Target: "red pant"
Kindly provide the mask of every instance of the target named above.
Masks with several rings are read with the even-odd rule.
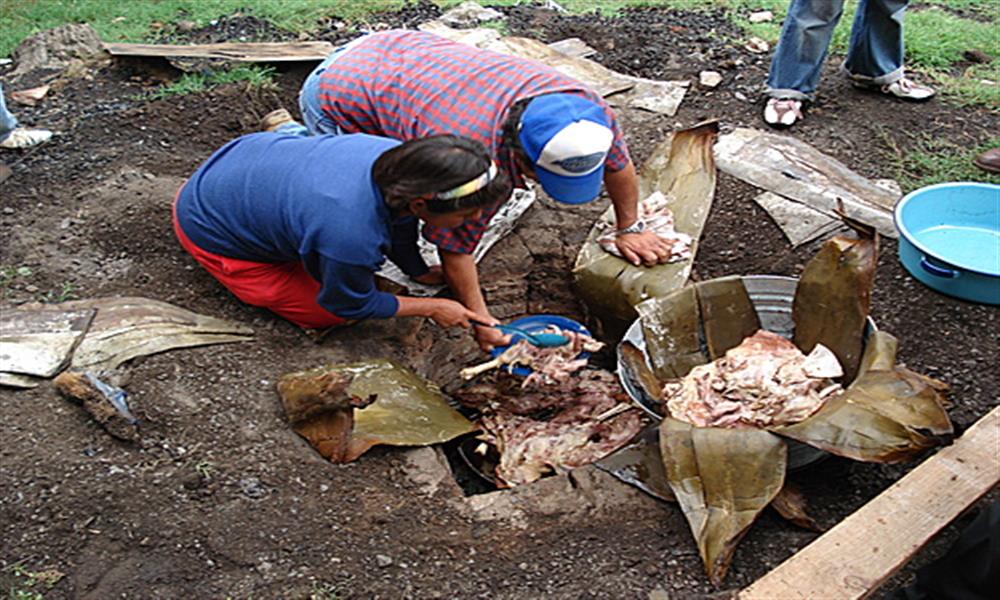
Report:
[[[320,306],[316,299],[322,285],[305,270],[301,262],[271,263],[261,263],[225,257],[208,252],[195,245],[182,230],[177,219],[175,198],[173,220],[174,230],[182,247],[204,268],[238,298],[249,305],[266,308],[303,328],[326,328],[345,324],[347,320],[333,314]]]

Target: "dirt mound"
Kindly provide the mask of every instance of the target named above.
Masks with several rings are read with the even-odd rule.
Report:
[[[38,33],[24,40],[18,45],[13,54],[16,65],[11,77],[16,78],[36,70],[58,70],[63,69],[76,62],[88,61],[104,54],[102,43],[96,32],[89,24],[71,24]]]

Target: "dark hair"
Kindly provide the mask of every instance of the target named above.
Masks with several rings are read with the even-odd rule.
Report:
[[[419,197],[446,191],[466,183],[481,175],[490,168],[491,159],[485,147],[477,141],[453,135],[436,135],[406,142],[383,153],[375,162],[372,170],[373,178],[391,209],[399,209],[410,201]],[[506,172],[500,169],[492,181],[478,191],[461,197],[445,199],[433,198],[427,201],[427,208],[431,213],[440,214],[485,206],[507,198],[512,193],[512,183]]]
[[[521,99],[511,106],[502,126],[502,134],[505,144],[512,154],[516,162],[519,159],[528,165],[532,165],[532,161],[528,158],[520,143],[519,132],[522,116],[528,105],[534,97]]]

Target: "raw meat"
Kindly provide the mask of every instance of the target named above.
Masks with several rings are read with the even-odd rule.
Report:
[[[550,384],[566,381],[571,374],[586,366],[587,360],[578,358],[581,352],[593,352],[602,348],[604,344],[587,335],[550,326],[544,332],[559,334],[569,338],[569,342],[563,346],[540,348],[523,339],[514,344],[493,360],[483,364],[462,370],[462,378],[469,379],[488,370],[504,365],[523,365],[532,369],[532,373],[525,378],[522,385],[526,387],[541,384]]]
[[[497,395],[486,403],[490,411],[481,421],[485,439],[496,447],[501,457],[496,472],[497,479],[510,486],[533,482],[550,471],[569,469],[595,462],[626,444],[643,428],[643,417],[636,409],[612,414],[623,404],[628,407],[629,399],[623,392],[613,374],[597,370],[587,370],[566,381],[542,389],[516,390],[522,393],[508,396]],[[538,420],[530,416],[541,412],[551,413],[549,420]],[[484,389],[479,389],[478,398],[482,401]]]
[[[666,262],[670,263],[677,262],[691,258],[691,247],[692,239],[689,235],[678,232],[674,229],[674,220],[672,212],[669,207],[669,198],[658,190],[639,203],[639,217],[645,224],[644,231],[651,231],[670,245],[670,255]],[[606,251],[621,258],[621,254],[615,243],[616,236],[614,231],[607,231],[598,238],[598,244]]]
[[[821,407],[827,398],[842,389],[830,379],[844,375],[842,369],[834,354],[824,346],[818,344],[807,357],[792,343],[779,335],[760,329],[716,361],[695,367],[685,377],[665,383],[662,396],[671,417],[701,427],[760,427],[789,424],[804,420]]]

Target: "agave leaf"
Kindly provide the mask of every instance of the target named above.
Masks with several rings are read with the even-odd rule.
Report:
[[[773,429],[774,432],[840,456],[862,461],[892,463],[908,460],[952,434],[953,428],[944,407],[943,383],[895,365],[896,338],[885,332],[875,332],[869,339],[865,354],[860,362],[861,373],[844,392],[832,398],[812,416],[798,423]]]
[[[684,285],[690,274],[692,261],[688,260],[651,267],[637,267],[604,251],[597,242],[605,227],[614,221],[613,208],[609,208],[598,220],[578,254],[573,273],[576,292],[600,326],[604,337],[619,338],[636,316],[635,305],[645,300],[664,296]],[[657,147],[644,164],[640,173],[640,197],[644,198],[657,190],[674,199],[670,203],[677,231],[692,236],[692,255],[696,254],[698,241],[710,211],[715,188],[716,174],[712,149],[718,132],[718,122],[710,121],[676,132]]]
[[[695,286],[688,286],[662,297],[646,301],[635,307],[641,316],[642,329],[648,355],[655,375],[662,380],[683,377],[695,366],[708,362],[708,356],[702,351],[700,312]]]
[[[787,480],[784,486],[772,502],[771,506],[781,517],[802,528],[812,531],[819,532],[823,530],[808,513],[807,501],[800,488]]]
[[[660,425],[660,447],[670,486],[683,511],[695,538],[709,579],[716,585],[720,584],[728,568],[736,545],[763,509],[772,502],[783,486],[787,459],[786,445],[781,439],[763,430],[746,429],[698,428],[667,417]]]
[[[449,405],[438,388],[406,368],[388,360],[374,360],[367,362],[318,368],[284,376],[278,386],[286,406],[296,406],[294,428],[325,456],[336,462],[351,462],[375,445],[418,446],[440,443],[475,430],[475,426]],[[342,410],[330,400],[325,399],[328,410],[310,411],[301,407],[304,403],[294,399],[290,402],[286,396],[300,394],[316,395],[317,382],[326,384],[334,375],[350,379],[346,394],[355,398],[376,400],[363,408]]]
[[[895,365],[898,348],[898,339],[888,333],[883,331],[875,331],[870,334],[865,342],[865,349],[859,365],[858,378],[869,371],[884,371],[891,370]]]
[[[659,440],[658,425],[654,424],[638,435],[632,443],[593,464],[618,479],[643,491],[658,499],[669,502],[675,502],[676,500],[667,481],[664,465],[659,448]]]
[[[635,384],[644,396],[643,400],[647,406],[657,406],[661,404],[661,399],[664,382],[657,378],[647,363],[644,353],[640,349],[630,342],[626,341],[622,343],[619,349],[622,360],[622,366],[626,378]]]
[[[729,350],[739,345],[745,338],[754,334],[760,327],[760,322],[752,302],[740,276],[730,276],[702,282],[694,286],[697,293],[705,339],[711,360],[721,357]]]
[[[793,305],[793,318],[795,323],[794,342],[807,355],[818,344],[822,344],[834,352],[844,370],[843,382],[852,382],[857,374],[863,347],[863,335],[869,311],[871,291],[874,280],[878,249],[877,237],[862,237],[858,239],[836,236],[825,243],[820,251],[806,266],[798,284]]]

